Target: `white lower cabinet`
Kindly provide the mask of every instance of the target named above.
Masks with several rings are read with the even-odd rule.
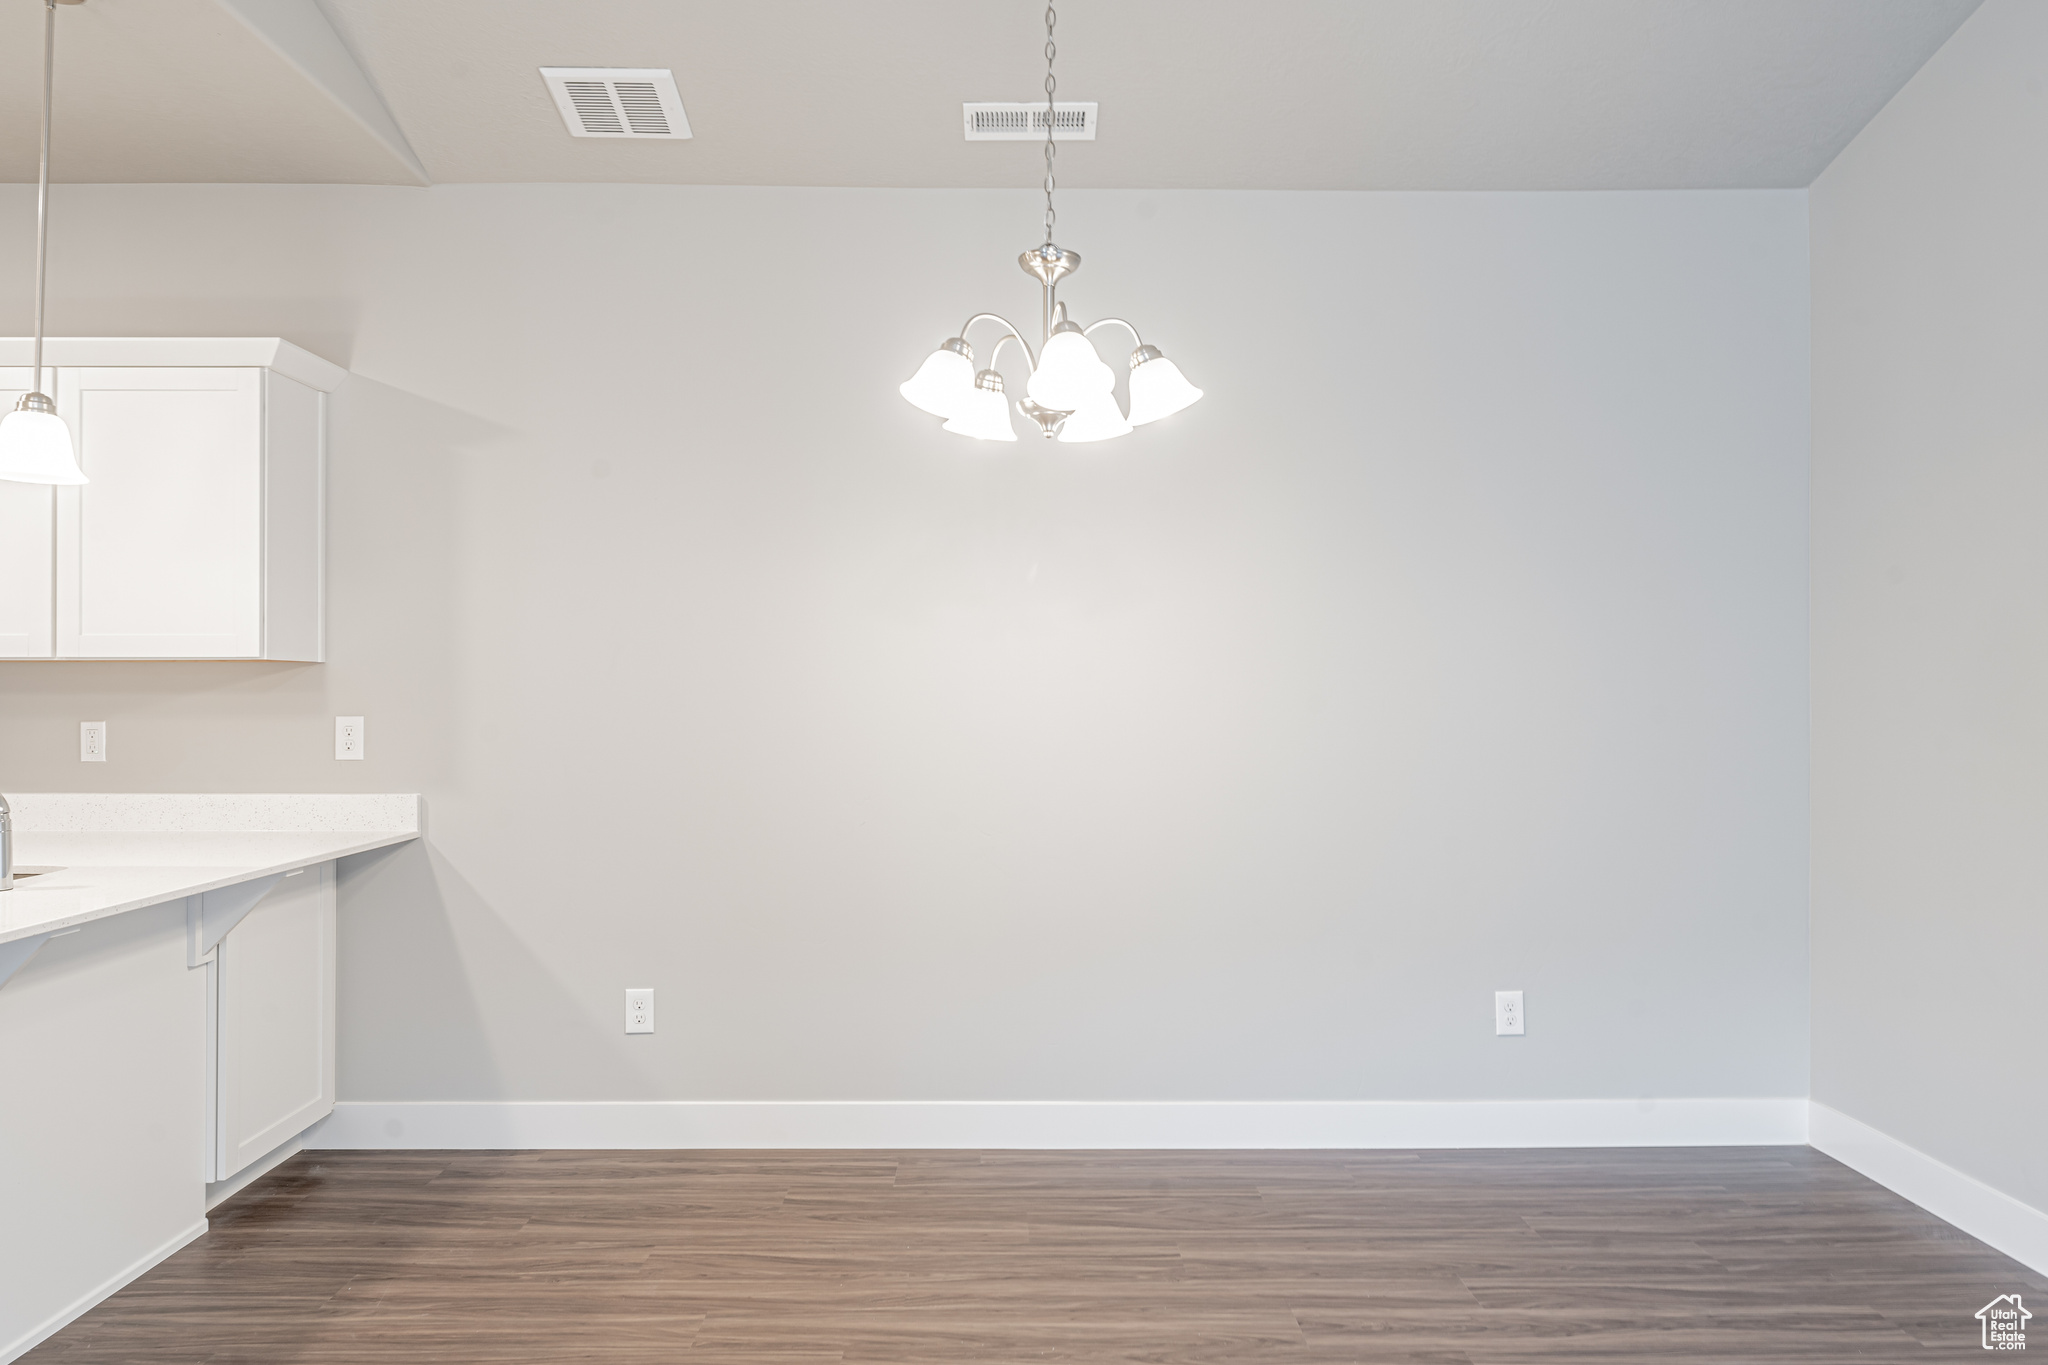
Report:
[[[335,867],[329,862],[284,877],[223,939],[209,971],[210,1181],[226,1180],[332,1112],[335,1098]]]

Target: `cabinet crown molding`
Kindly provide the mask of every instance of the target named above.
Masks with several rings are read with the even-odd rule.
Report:
[[[263,367],[323,393],[335,391],[349,371],[284,339],[273,337],[46,337],[43,363],[48,367]],[[32,338],[0,338],[0,367],[26,367],[32,363]]]

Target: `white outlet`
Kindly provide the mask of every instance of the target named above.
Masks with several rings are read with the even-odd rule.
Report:
[[[340,760],[362,760],[365,756],[365,735],[364,718],[359,716],[351,717],[336,716],[335,721],[335,759]]]
[[[654,1017],[654,990],[650,988],[630,988],[625,991],[626,1005],[625,1032],[629,1034],[651,1034],[655,1032]]]
[[[1501,1036],[1521,1036],[1525,1034],[1525,1020],[1522,990],[1496,991],[1495,997],[1496,1035]]]
[[[83,721],[80,726],[80,762],[106,762],[108,727],[106,721]]]

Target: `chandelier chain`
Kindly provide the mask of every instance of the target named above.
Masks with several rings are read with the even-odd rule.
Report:
[[[1046,201],[1045,243],[1051,246],[1056,216],[1053,203],[1055,185],[1054,160],[1056,153],[1055,136],[1055,94],[1057,83],[1053,68],[1057,50],[1054,35],[1056,12],[1053,4],[1048,2],[1045,13],[1046,39],[1044,51],[1047,64],[1047,70],[1044,85],[1047,101],[1045,118],[1046,128],[1044,189]]]

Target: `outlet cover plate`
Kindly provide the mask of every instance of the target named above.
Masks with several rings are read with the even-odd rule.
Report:
[[[1525,1032],[1525,1018],[1523,1006],[1523,993],[1520,989],[1495,992],[1496,1036],[1523,1036]]]
[[[626,1001],[625,1032],[629,1034],[651,1034],[655,1032],[654,1017],[654,990],[650,988],[628,988],[625,992]]]

